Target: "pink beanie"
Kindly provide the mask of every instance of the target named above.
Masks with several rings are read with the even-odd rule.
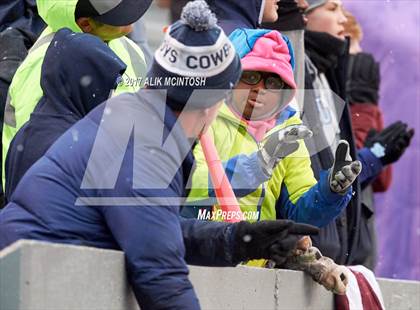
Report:
[[[280,76],[294,91],[291,100],[295,94],[296,90],[296,85],[292,67],[290,63],[291,58],[287,44],[283,39],[281,34],[277,31],[270,31],[258,39],[249,53],[241,59],[242,69],[245,71],[255,71],[272,72]]]

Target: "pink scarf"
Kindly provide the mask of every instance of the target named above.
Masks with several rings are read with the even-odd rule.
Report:
[[[248,132],[249,133],[258,141],[256,142],[261,142],[264,138],[266,133],[276,126],[276,120],[278,115],[276,115],[268,119],[264,120],[257,121],[247,120],[243,118],[233,109],[229,107],[229,108],[234,114],[237,117],[246,123],[246,127]]]

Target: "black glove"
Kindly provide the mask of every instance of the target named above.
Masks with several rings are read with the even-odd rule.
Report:
[[[410,144],[411,140],[414,135],[414,129],[408,129],[408,125],[400,121],[399,121],[392,124],[379,133],[372,129],[369,132],[367,137],[365,141],[365,146],[369,148],[376,157],[380,159],[383,165],[391,164],[399,160],[407,148]]]
[[[280,160],[296,151],[299,147],[298,140],[307,138],[312,136],[312,131],[308,129],[305,125],[292,125],[277,131],[273,133],[268,137],[264,143],[263,147],[259,150],[258,154],[259,162],[263,170],[267,176],[271,176],[274,168],[278,164]]]
[[[375,60],[371,54],[363,53],[358,53],[358,54],[350,56],[348,70],[347,92],[350,103],[366,103],[377,104],[379,99],[380,77],[380,65]]]
[[[279,259],[279,256],[286,256],[286,254],[295,248],[297,242],[302,235],[311,235],[318,234],[319,228],[305,224],[299,224],[289,220],[276,220],[274,221],[261,221],[253,223],[243,221],[235,224],[234,238],[233,261],[240,262],[256,259],[270,259],[274,258]]]
[[[336,193],[345,194],[347,190],[353,183],[362,170],[362,166],[361,162],[357,160],[353,161],[350,155],[349,146],[348,142],[344,140],[341,140],[338,145],[336,150],[334,162],[333,166],[330,171],[329,179],[330,185],[331,190]]]

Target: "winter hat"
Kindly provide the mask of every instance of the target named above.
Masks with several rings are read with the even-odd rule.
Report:
[[[155,53],[151,68],[147,75],[148,79],[161,80],[161,86],[158,82],[148,88],[167,90],[167,103],[173,110],[178,111],[182,110],[188,101],[187,109],[201,109],[210,107],[226,97],[229,91],[235,86],[241,75],[241,68],[240,59],[230,41],[221,28],[216,25],[217,20],[204,0],[197,0],[188,3],[184,8],[180,20],[170,26],[166,33],[163,43]],[[207,90],[203,93],[199,91],[194,93],[194,90]]]
[[[79,0],[76,6],[75,15],[76,19],[80,17],[91,17],[95,20],[105,24],[116,26],[124,26],[129,25],[137,21],[145,13],[152,3],[152,0]]]
[[[231,34],[230,38],[235,47],[237,47],[241,56],[242,69],[245,71],[255,71],[272,72],[280,76],[285,83],[291,88],[295,90],[296,88],[293,71],[294,62],[293,51],[287,37],[282,36],[278,31],[264,30],[238,29]]]
[[[308,7],[305,11],[306,14],[320,6],[321,6],[328,2],[328,0],[306,0],[307,4],[308,2]]]
[[[262,29],[236,29],[230,36],[231,41],[237,50],[241,58],[241,62],[243,71],[258,71],[276,73],[290,88],[279,90],[282,97],[281,103],[275,111],[271,111],[269,115],[262,116],[262,119],[266,119],[268,116],[276,114],[287,106],[292,100],[296,93],[296,85],[293,72],[294,66],[294,61],[293,50],[290,41],[286,36],[282,36],[278,31]]]

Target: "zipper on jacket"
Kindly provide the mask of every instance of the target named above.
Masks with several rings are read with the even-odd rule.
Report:
[[[265,194],[266,190],[265,186],[265,182],[264,181],[261,185],[261,193],[257,206],[258,217],[257,221],[260,221],[262,210],[262,205],[265,198]],[[257,151],[261,150],[261,142],[257,141],[256,139],[253,135],[249,133],[246,127],[240,122],[239,121],[239,126],[242,126],[246,132],[246,134],[250,136],[254,141],[257,146]],[[230,122],[237,124],[234,121],[227,117],[221,116],[222,117]]]

